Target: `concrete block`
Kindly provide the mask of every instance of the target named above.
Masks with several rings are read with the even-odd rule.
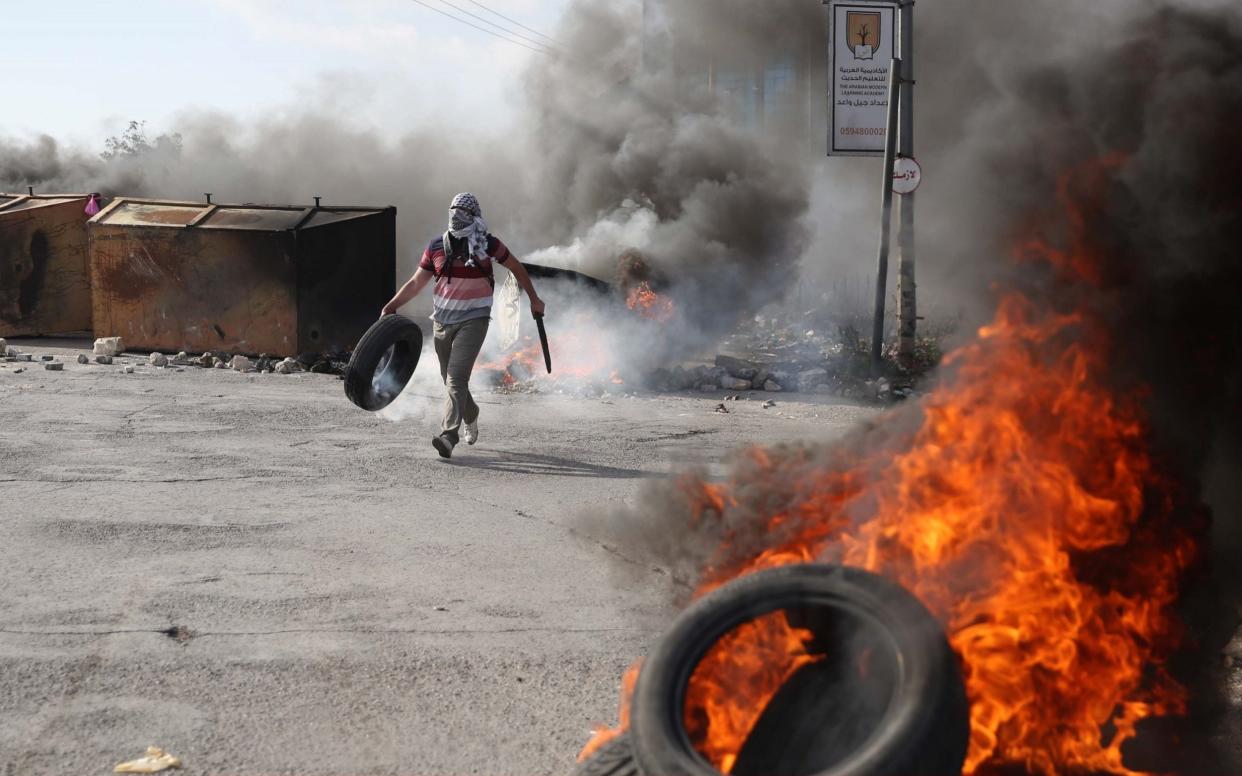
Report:
[[[59,362],[49,362],[44,364],[44,368],[48,371],[63,371],[64,367],[64,364]]]
[[[124,351],[124,345],[121,337],[106,337],[95,340],[93,351],[95,355],[114,356],[118,355]]]

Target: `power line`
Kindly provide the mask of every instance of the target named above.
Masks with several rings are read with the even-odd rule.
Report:
[[[411,0],[413,2],[436,12],[453,20],[518,46],[547,55],[553,55],[554,51],[548,47],[536,47],[472,23],[468,20],[459,17],[421,0]]]
[[[473,4],[509,22],[550,41],[559,45],[559,42],[553,38],[539,31],[527,26],[516,20],[502,14],[476,0],[467,0]]]
[[[556,49],[556,47],[522,34],[521,32],[507,28],[502,25],[498,24],[455,4],[449,0],[441,0],[442,3],[460,12],[479,20],[484,23],[501,30],[506,33],[512,35],[539,46]]]

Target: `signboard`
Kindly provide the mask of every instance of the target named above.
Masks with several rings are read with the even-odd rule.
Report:
[[[898,5],[892,2],[868,2],[864,0],[831,0],[831,60],[829,84],[829,155],[884,155],[888,99],[888,77],[891,61],[897,55]]]
[[[914,193],[921,183],[922,172],[920,164],[912,157],[898,157],[894,163],[892,188],[895,193],[903,195]]]

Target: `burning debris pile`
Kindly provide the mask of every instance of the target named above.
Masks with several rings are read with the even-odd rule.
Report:
[[[651,390],[661,392],[796,392],[835,395],[852,399],[890,401],[911,397],[919,381],[940,361],[939,342],[947,335],[941,331],[921,339],[921,358],[913,370],[900,369],[892,353],[878,376],[870,361],[869,343],[851,325],[840,325],[835,337],[799,329],[808,320],[824,320],[813,312],[794,319],[760,315],[742,321],[734,334],[719,343],[728,351],[708,360],[687,358],[686,348],[678,344],[687,323],[677,288],[648,267],[636,250],[622,252],[612,284],[590,278],[590,299],[558,293],[564,273],[577,276],[573,281],[579,292],[584,283],[580,274],[532,265],[559,312],[549,332],[557,366],[551,375],[545,374],[540,345],[534,335],[512,337],[507,350],[476,367],[482,379],[500,390],[527,392],[552,391],[590,396],[618,390]],[[520,329],[516,287],[502,289],[501,329]]]
[[[1216,158],[1242,118],[1242,48],[1235,17],[1165,9],[1074,65],[1072,85],[1060,68],[1027,76],[1020,103],[990,116],[992,137],[1006,137],[1005,158],[1038,146],[1041,165],[1022,192],[997,193],[1004,233],[985,238],[1009,243],[1015,263],[996,283],[996,313],[972,341],[947,356],[940,380],[925,399],[898,409],[835,445],[746,450],[723,483],[693,473],[650,489],[635,510],[591,531],[669,567],[673,579],[692,580],[695,599],[763,569],[826,561],[874,572],[907,588],[943,623],[962,670],[970,706],[964,773],[1123,773],[1182,770],[1205,749],[1191,727],[1162,739],[1154,720],[1188,714],[1196,701],[1172,658],[1217,624],[1179,617],[1178,604],[1205,561],[1209,524],[1198,483],[1213,450],[1237,450],[1240,326],[1235,301],[1242,279],[1235,246],[1242,237],[1237,161]],[[808,641],[796,622],[754,619],[752,628],[727,646],[734,659],[697,667],[680,685],[684,707],[669,714],[716,772],[733,772],[772,690],[807,664]],[[1230,514],[1214,552],[1225,558],[1238,548]],[[1231,604],[1218,600],[1206,619],[1236,621]],[[1228,399],[1203,401],[1205,385],[1227,385]],[[645,729],[633,707],[622,719],[635,736]],[[728,689],[700,704],[702,682]],[[1193,117],[1175,106],[1199,106]]]

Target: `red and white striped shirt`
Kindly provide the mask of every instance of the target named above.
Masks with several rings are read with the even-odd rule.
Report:
[[[465,245],[459,246],[449,272],[446,266],[444,239],[439,237],[432,241],[422,256],[419,267],[435,274],[437,278],[434,289],[432,319],[443,325],[450,325],[477,318],[489,318],[493,299],[493,260],[504,264],[512,255],[506,245],[495,236],[488,234],[488,259],[475,259],[475,266],[466,266]]]

